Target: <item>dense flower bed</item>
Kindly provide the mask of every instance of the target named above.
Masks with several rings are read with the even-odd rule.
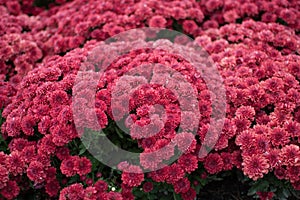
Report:
[[[300,190],[300,43],[299,37],[300,25],[300,1],[235,1],[231,0],[187,1],[90,1],[86,0],[56,1],[45,8],[33,6],[31,1],[0,1],[0,84],[1,130],[2,136],[0,158],[0,194],[3,199],[12,199],[35,192],[47,199],[135,199],[156,199],[161,197],[157,188],[165,186],[168,198],[194,199],[205,181],[226,171],[238,169],[254,184],[261,183],[254,192],[262,199],[280,198],[281,192],[274,183],[280,183],[280,189]],[[194,41],[183,45],[198,44],[208,52],[223,79],[226,92],[226,118],[218,141],[209,154],[203,158],[199,158],[198,154],[210,127],[211,103],[212,94],[208,89],[204,81],[184,58],[165,51],[144,49],[137,51],[132,50],[110,65],[97,85],[97,92],[86,90],[75,94],[81,99],[74,105],[74,85],[77,73],[94,49],[100,45],[104,45],[103,40],[130,29],[143,27],[157,27],[177,30],[190,36]],[[86,110],[79,110],[83,107],[94,107],[101,127],[109,138],[122,147],[143,152],[153,152],[171,143],[171,148],[163,154],[149,158],[141,154],[140,160],[143,168],[125,163],[119,163],[118,169],[110,169],[94,158],[80,141],[77,125],[94,128],[84,122],[92,115]],[[169,73],[159,68],[157,64],[168,66],[183,75],[193,87],[193,93],[197,96],[200,117],[194,116],[192,111],[179,104],[174,94],[158,84],[147,84],[136,91],[132,85],[146,81],[129,75],[122,83],[122,90],[117,92],[120,100],[114,109],[111,105],[111,97],[115,83],[129,71],[137,68],[136,73],[149,77],[155,83],[168,78]],[[149,125],[155,130],[160,130],[158,134],[144,139],[139,138],[140,131],[134,124]],[[184,154],[171,165],[161,166],[159,170],[143,174],[143,169],[154,169],[175,154],[175,149],[181,150]],[[125,118],[126,109],[121,100],[125,93],[133,92],[129,102],[130,116]],[[134,45],[129,41],[121,47],[114,43],[105,46],[106,57],[117,48],[129,47]],[[123,120],[130,132],[129,136],[124,136],[114,123]],[[155,64],[152,75],[140,70],[138,65]],[[153,109],[155,103],[165,107],[166,113]],[[74,107],[82,112],[78,119],[73,119]],[[75,90],[87,87],[90,83],[84,82],[76,85]],[[176,135],[179,124],[184,128],[184,134]],[[95,105],[89,105],[89,97],[96,96]],[[157,43],[161,47],[168,46],[160,39]],[[170,83],[169,87],[176,88],[181,83]],[[270,180],[269,176],[273,177],[266,187],[264,180]],[[166,114],[166,124],[160,122]],[[182,45],[179,37],[175,43]],[[196,131],[196,137],[192,136],[191,131]]]

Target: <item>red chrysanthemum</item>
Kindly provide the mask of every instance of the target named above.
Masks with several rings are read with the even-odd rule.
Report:
[[[145,182],[143,185],[143,191],[147,193],[153,190],[153,183],[151,182]]]
[[[293,188],[296,190],[300,190],[300,181],[296,181],[292,183]]]
[[[75,159],[74,164],[74,168],[77,174],[82,175],[80,176],[85,175],[91,172],[91,168],[92,166],[91,162],[88,158],[84,157],[80,157],[82,158]]]
[[[152,179],[153,180],[157,182],[161,182],[165,181],[168,176],[169,171],[170,167],[171,166],[168,166],[164,167],[155,171],[150,172],[149,175]]]
[[[278,147],[280,146],[284,146],[290,141],[289,137],[290,137],[289,133],[283,129],[278,127],[274,128],[270,133],[270,136],[271,142],[274,146]]]
[[[161,16],[157,15],[158,16],[153,16],[149,21],[149,26],[152,27],[157,27],[161,28],[165,27],[167,22],[165,18]]]
[[[195,145],[195,136],[191,133],[187,132],[184,132],[177,134],[174,139],[174,141],[180,151],[187,154],[188,153],[190,153],[194,151],[196,146]]]
[[[198,168],[198,160],[196,155],[188,154],[184,154],[186,155],[182,155],[178,160],[178,163],[180,166],[185,172],[190,173]]]
[[[34,127],[36,124],[36,123],[35,119],[31,116],[26,116],[22,118],[21,122],[22,132],[23,130],[24,134],[29,135],[33,135],[34,133]]]
[[[234,164],[233,162],[232,164],[232,158],[233,160],[231,153],[227,152],[222,152],[220,155],[223,161],[223,170],[231,170],[233,168]]]
[[[82,185],[78,183],[76,183],[71,185],[67,187],[66,187],[60,191],[59,200],[63,200],[78,199],[83,199],[84,197],[84,189]]]
[[[281,150],[281,156],[283,160],[283,164],[290,165],[299,161],[300,159],[300,150],[299,146],[292,144],[290,145],[284,146]]]
[[[29,146],[29,144],[28,140],[21,138],[16,138],[12,140],[9,145],[10,151],[22,151],[28,144]]]
[[[8,181],[6,185],[1,191],[2,192],[0,192],[3,197],[7,199],[13,199],[18,196],[18,195],[20,191],[20,189],[16,182],[17,181]]]
[[[104,181],[102,180],[98,180],[94,185],[94,186],[96,189],[98,193],[102,193],[106,192],[108,188],[108,184]]]
[[[266,135],[255,135],[254,142],[255,151],[258,152],[263,153],[267,152],[270,148],[269,139]]]
[[[298,165],[292,166],[288,166],[287,171],[287,176],[290,180],[291,182],[295,182],[300,180],[300,166],[299,164],[300,162],[298,162]]]
[[[133,171],[131,172],[123,172],[121,178],[124,184],[129,185],[127,186],[135,187],[140,185],[144,179],[144,174],[141,169],[140,167],[136,166],[130,166],[129,165],[128,170]],[[134,173],[132,172],[134,171]]]
[[[195,190],[192,188],[190,188],[187,192],[183,193],[181,193],[181,198],[182,196],[183,200],[194,200],[197,194]]]
[[[257,180],[258,178],[262,178],[264,174],[267,174],[269,170],[269,165],[266,158],[263,156],[259,154],[256,155],[248,156],[244,158],[244,160],[242,164],[244,173],[246,175],[250,178],[254,180]]]
[[[27,174],[28,178],[36,183],[40,183],[44,181],[46,177],[46,174],[44,170],[46,170],[43,168],[45,168],[43,164],[37,161],[34,161],[30,163],[28,168],[27,169]]]
[[[283,169],[285,168],[278,166],[280,167],[275,167],[274,173],[276,177],[280,180],[285,179],[287,175],[286,174],[286,169]]]
[[[223,167],[223,161],[221,157],[218,153],[212,153],[208,155],[205,159],[204,163],[204,167],[207,171],[208,172],[211,174],[213,174],[217,173],[221,171]]]
[[[271,200],[274,195],[274,193],[272,192],[259,192],[258,190],[257,195],[259,196],[260,200]]]
[[[103,198],[104,196],[103,200],[123,200],[123,198],[121,194],[116,192],[110,192],[103,195]]]
[[[20,153],[16,151],[13,151],[7,158],[6,163],[7,167],[11,173],[15,175],[20,174],[24,171],[25,167],[25,163],[23,158],[22,158]]]
[[[46,193],[51,197],[53,197],[57,195],[60,189],[60,185],[58,181],[57,180],[53,180],[49,182],[47,182],[47,184],[45,186]]]
[[[271,168],[272,168],[280,164],[281,162],[280,151],[279,149],[270,149],[270,151],[266,153],[266,157]]]
[[[1,189],[6,186],[8,179],[9,181],[9,175],[8,177],[9,171],[2,165],[0,165],[0,189]]]
[[[190,181],[186,178],[184,178],[177,181],[178,182],[173,183],[174,189],[174,190],[177,194],[179,193],[183,193],[188,192],[188,191],[190,188]]]
[[[166,182],[168,183],[172,183],[172,184],[176,182],[184,177],[184,171],[181,167],[180,165],[176,164],[172,164],[168,169],[167,173]]]
[[[21,154],[24,159],[27,163],[33,161],[36,157],[37,153],[36,151],[36,147],[32,145],[33,146],[27,146],[22,150]]]
[[[162,161],[162,159],[156,152],[152,152],[146,153],[148,152],[144,152],[140,154],[140,162],[144,169],[155,170],[158,168]]]
[[[249,106],[242,106],[238,108],[236,112],[236,116],[239,118],[243,118],[253,120],[253,118],[255,115],[255,111],[253,107]]]
[[[62,104],[66,104],[67,103],[69,99],[67,93],[65,91],[57,90],[53,92],[52,91],[50,98],[50,102],[52,106],[58,106]]]
[[[198,27],[196,23],[192,20],[185,20],[183,23],[183,29],[186,33],[190,34],[194,34]]]
[[[240,146],[241,146],[241,149],[246,148],[246,149],[250,147],[252,145],[254,141],[255,135],[251,130],[248,130],[244,131],[236,137],[235,143]]]
[[[60,147],[62,148],[58,148],[56,152],[56,156],[61,160],[63,160],[69,157],[70,155],[70,150],[66,147]]]
[[[80,158],[77,156],[71,156],[63,160],[61,164],[60,169],[62,173],[69,177],[74,175],[76,174],[75,165],[75,161]]]
[[[47,182],[50,181],[52,181],[56,179],[57,171],[56,173],[56,168],[54,167],[49,167],[46,171],[46,175],[47,179],[46,177]]]

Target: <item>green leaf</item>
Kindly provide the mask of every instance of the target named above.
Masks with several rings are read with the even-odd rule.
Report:
[[[115,129],[115,130],[119,137],[122,139],[125,137],[123,135],[118,128]]]
[[[84,154],[86,152],[86,148],[82,148],[81,150],[80,148],[79,155],[80,155]]]
[[[69,179],[68,184],[71,184],[76,182],[79,181],[79,177],[80,176],[76,175],[74,176],[73,176]]]
[[[283,192],[282,190],[284,197],[288,198],[291,194],[289,190],[285,188],[283,188]]]
[[[248,190],[248,194],[246,195],[251,196],[255,194],[257,193],[255,192],[262,191],[266,191],[266,190],[269,186],[269,182],[265,180],[262,180],[262,179],[254,183],[254,185]]]

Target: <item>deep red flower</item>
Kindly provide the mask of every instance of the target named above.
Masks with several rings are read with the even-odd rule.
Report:
[[[23,158],[22,158],[20,153],[16,151],[14,151],[8,156],[6,161],[6,165],[9,170],[13,175],[22,174],[25,168],[25,163]]]
[[[178,160],[178,163],[180,166],[185,172],[190,173],[194,171],[198,168],[198,161],[197,156],[190,154],[184,154],[186,155],[182,155]]]
[[[155,152],[144,152],[140,154],[140,162],[144,169],[154,170],[158,169],[159,165],[161,164],[162,160],[161,156],[159,155]]]
[[[0,189],[1,189],[7,185],[7,181],[9,180],[9,175],[8,177],[9,171],[4,167],[6,166],[0,165]]]
[[[236,112],[236,116],[240,118],[243,118],[253,120],[253,119],[255,115],[255,111],[253,107],[249,106],[242,106],[238,108]]]
[[[133,166],[133,165],[128,167],[128,171],[129,170],[133,172],[123,172],[121,178],[124,184],[129,185],[127,186],[135,187],[140,185],[144,179],[144,175],[142,171],[139,166]]]
[[[121,194],[116,192],[112,192],[111,190],[111,192],[104,194],[104,200],[123,200],[123,198]]]
[[[165,18],[161,16],[157,15],[158,16],[153,16],[149,21],[149,26],[152,27],[156,27],[163,28],[165,27],[167,22]]]
[[[293,186],[295,190],[300,190],[300,181],[295,181],[297,182],[293,182],[292,185]]]
[[[210,174],[214,174],[220,172],[222,169],[224,164],[222,159],[220,155],[217,153],[212,153],[208,155],[205,159],[204,163],[204,167]]]
[[[235,143],[240,146],[241,146],[241,149],[245,148],[249,148],[249,147],[254,144],[253,143],[255,138],[255,134],[250,130],[245,130],[247,131],[244,131],[236,137]]]
[[[269,148],[270,150],[269,137],[265,135],[261,135],[261,134],[259,135],[255,135],[254,141],[254,145],[252,145],[256,148],[256,152],[265,153],[263,152],[268,152]]]
[[[9,147],[11,151],[21,151],[29,144],[28,140],[21,138],[16,138],[14,139],[10,142]]]
[[[1,190],[1,194],[4,198],[9,199],[13,199],[18,196],[19,192],[20,192],[20,188],[19,187],[15,181],[8,181],[5,187]]]
[[[197,195],[195,190],[192,188],[190,188],[187,192],[181,193],[181,198],[182,196],[183,200],[194,200],[196,196]]]
[[[57,195],[60,189],[60,185],[58,181],[57,180],[53,180],[49,182],[47,182],[47,184],[45,186],[46,193],[50,196],[53,197]]]
[[[31,146],[27,146],[23,149],[21,153],[23,158],[24,158],[24,161],[28,162],[26,163],[30,162],[35,159],[37,154],[36,149],[36,147],[32,145]]]
[[[80,176],[85,175],[91,172],[91,169],[92,165],[90,160],[89,159],[85,157],[82,157],[78,159],[75,159],[74,164],[74,168],[77,174],[82,175]]]
[[[166,180],[167,183],[171,183],[173,184],[184,177],[184,170],[180,167],[181,166],[177,164],[173,164],[168,168]]]
[[[46,177],[46,173],[43,164],[37,161],[34,161],[30,163],[28,168],[27,169],[27,174],[28,178],[36,183],[40,183],[44,182],[44,181]]]
[[[277,127],[271,130],[273,131],[270,132],[270,136],[271,142],[274,146],[278,147],[279,146],[284,146],[290,141],[290,137],[289,133],[284,130],[284,129]]]
[[[59,199],[61,200],[78,199],[83,199],[84,197],[84,189],[82,185],[78,183],[74,183],[76,184],[73,184],[67,187],[63,188],[60,192]]]
[[[287,173],[286,170],[287,169],[283,169],[285,168],[278,166],[280,167],[275,167],[274,173],[276,177],[280,180],[284,179],[284,177],[285,179],[287,175],[285,174]]]
[[[178,193],[183,193],[187,192],[190,188],[190,181],[186,178],[184,178],[177,181],[178,182],[173,183],[174,189],[175,192]]]
[[[97,197],[97,192],[95,188],[96,187],[91,186],[87,186],[89,187],[85,188],[85,198],[88,199],[96,199]]]
[[[21,122],[22,132],[23,130],[24,134],[29,135],[33,135],[34,133],[34,127],[36,124],[36,123],[35,119],[31,116],[26,116],[22,118]]]
[[[145,182],[143,185],[143,191],[147,193],[153,190],[153,183],[151,182]]]
[[[270,149],[269,152],[265,153],[267,154],[266,157],[268,159],[268,163],[269,163],[271,168],[273,168],[279,165],[281,161],[282,158],[280,156],[280,150],[278,149]]]
[[[196,146],[195,145],[195,136],[191,133],[187,132],[184,132],[177,134],[174,139],[174,141],[178,148],[182,153],[186,153],[186,154],[194,151]]]
[[[240,17],[237,11],[233,9],[234,10],[230,10],[226,12],[225,12],[223,16],[225,21],[229,23],[233,23],[234,22]]]
[[[70,152],[68,148],[66,147],[60,147],[62,148],[58,148],[58,150],[56,152],[56,156],[61,160],[63,160],[69,157],[70,156]]]
[[[260,199],[261,200],[271,200],[274,195],[274,193],[272,192],[258,192],[260,191],[256,192]]]
[[[288,166],[287,169],[287,176],[290,180],[291,182],[295,182],[300,180],[300,167],[299,162],[294,166]]]
[[[198,27],[196,23],[192,20],[185,20],[183,23],[183,29],[186,33],[190,34],[194,34]]]
[[[77,156],[71,156],[63,160],[61,164],[60,169],[62,173],[69,177],[75,175],[76,173],[75,166],[75,162],[79,159],[81,159]]]
[[[269,170],[269,165],[266,158],[263,156],[259,154],[258,154],[256,155],[255,155],[244,157],[244,160],[242,164],[244,173],[246,175],[250,178],[254,180],[257,180],[258,178],[262,178],[264,174],[267,174]]]
[[[94,185],[94,186],[98,193],[102,193],[106,192],[108,188],[108,184],[104,181],[102,180],[98,180]]]
[[[165,181],[168,176],[169,171],[170,167],[171,166],[168,166],[164,167],[155,171],[150,172],[149,175],[152,179],[153,180],[157,182],[161,182]]]
[[[233,162],[232,164],[232,158],[233,160],[231,153],[227,152],[222,152],[220,155],[223,161],[223,170],[231,170],[233,168],[234,164]]]
[[[281,151],[281,156],[283,160],[283,164],[290,165],[294,163],[297,163],[300,159],[300,153],[299,146],[292,144],[291,145],[287,145],[282,148]]]

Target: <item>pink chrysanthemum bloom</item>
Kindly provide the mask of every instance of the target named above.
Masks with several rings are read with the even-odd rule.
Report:
[[[224,164],[222,159],[220,155],[217,153],[212,153],[208,155],[205,159],[204,163],[204,167],[210,174],[214,174],[220,172],[222,169]]]
[[[0,193],[1,193],[2,196],[7,199],[13,199],[17,197],[20,191],[20,189],[17,183],[15,182],[17,181],[8,181],[6,186],[2,189]]]
[[[149,26],[152,27],[164,28],[165,27],[167,22],[165,18],[161,16],[157,15],[155,16],[153,16],[149,21]]]
[[[124,184],[129,185],[127,186],[135,187],[140,185],[144,179],[144,175],[140,167],[136,166],[130,166],[129,165],[128,170],[133,171],[135,172],[123,172],[121,177]]]
[[[269,165],[266,158],[263,156],[259,154],[255,155],[244,157],[243,163],[242,164],[244,173],[250,178],[254,180],[256,180],[263,177],[263,176],[269,172]]]

